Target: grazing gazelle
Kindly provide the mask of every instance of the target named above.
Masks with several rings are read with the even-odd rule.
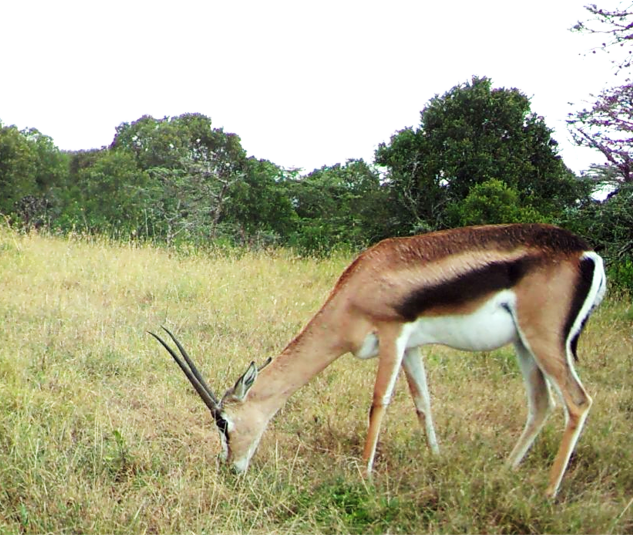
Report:
[[[323,306],[277,358],[258,369],[253,363],[220,400],[213,394],[177,340],[169,333],[187,362],[189,368],[165,342],[155,335],[178,363],[208,407],[219,430],[226,459],[238,473],[246,470],[268,422],[289,397],[342,354],[349,352],[362,359],[380,357],[363,456],[368,475],[372,469],[381,423],[392,395],[399,370],[403,366],[420,423],[426,431],[427,444],[435,454],[439,451],[432,420],[426,376],[419,346],[438,343],[461,350],[486,351],[514,343],[527,389],[529,410],[526,425],[508,461],[514,468],[520,463],[544,423],[551,406],[549,383],[560,393],[566,413],[566,427],[551,471],[547,495],[555,496],[592,402],[573,369],[578,338],[590,313],[605,295],[606,282],[602,259],[582,239],[558,227],[536,224],[517,224],[461,228],[411,237],[384,240],[358,256],[340,277]]]

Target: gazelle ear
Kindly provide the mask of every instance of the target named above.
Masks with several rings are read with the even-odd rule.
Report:
[[[268,357],[268,359],[263,363],[265,364],[261,365],[258,369],[258,372],[260,372],[267,366],[272,362],[272,357]]]
[[[257,378],[258,370],[254,362],[251,363],[246,371],[236,382],[232,393],[234,398],[239,401],[243,401],[243,400],[254,383],[256,378]]]

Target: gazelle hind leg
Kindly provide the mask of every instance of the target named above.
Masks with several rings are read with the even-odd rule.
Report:
[[[548,378],[557,388],[562,398],[566,416],[566,423],[561,442],[550,472],[549,484],[546,491],[547,496],[553,497],[557,494],[559,487],[593,401],[581,383],[574,370],[569,348],[565,351],[556,344],[545,348],[541,342],[540,347],[532,346],[533,352],[539,366]]]
[[[592,404],[592,399],[587,393],[571,368],[571,363],[570,368],[566,372],[564,377],[557,381],[557,385],[561,391],[567,416],[566,425],[561,444],[550,473],[550,480],[546,493],[552,497],[556,495],[570,459],[582,430]],[[564,381],[566,385],[562,386]]]
[[[439,448],[435,432],[431,410],[430,398],[423,358],[420,347],[416,347],[407,350],[404,355],[403,366],[420,425],[425,431],[426,440],[429,447],[434,454],[439,454]]]
[[[381,330],[378,335],[380,341],[378,370],[375,383],[372,406],[370,412],[368,433],[363,454],[367,476],[372,473],[379,433],[386,409],[390,402],[404,355],[407,340],[405,335],[401,332],[401,328],[392,327]]]
[[[549,386],[531,351],[519,340],[515,345],[518,360],[523,376],[527,392],[528,404],[528,414],[525,427],[516,445],[508,458],[508,464],[513,468],[517,468],[534,441],[544,424],[551,410],[553,403],[551,399]]]

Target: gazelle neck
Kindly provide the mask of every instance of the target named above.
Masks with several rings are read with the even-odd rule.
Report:
[[[341,355],[348,351],[340,337],[339,332],[340,326],[336,324],[336,318],[327,312],[328,308],[327,304],[260,374],[249,393],[244,405],[257,406],[266,418],[271,418],[283,405],[292,394],[307,383]]]

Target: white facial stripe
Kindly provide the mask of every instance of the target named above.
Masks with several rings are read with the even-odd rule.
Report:
[[[229,454],[227,438],[223,432],[219,431],[221,445],[222,447],[222,451],[220,455],[221,461],[226,462],[228,458],[228,452]]]

